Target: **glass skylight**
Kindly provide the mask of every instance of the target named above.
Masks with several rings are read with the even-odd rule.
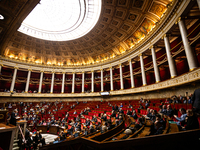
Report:
[[[0,14],[0,20],[3,20],[4,18],[4,16]]]
[[[76,39],[85,35],[94,27],[98,20],[101,12],[101,0],[41,0],[40,2],[25,19],[18,30],[19,31],[25,34],[41,39],[55,41],[66,41]]]

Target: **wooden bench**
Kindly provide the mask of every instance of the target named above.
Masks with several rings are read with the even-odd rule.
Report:
[[[179,132],[179,129],[177,125],[178,124],[174,124],[170,123],[170,126],[169,133],[174,133]]]
[[[150,132],[150,127],[145,127],[143,131],[141,131],[143,132],[139,134],[138,137],[144,137],[149,135],[151,131]]]

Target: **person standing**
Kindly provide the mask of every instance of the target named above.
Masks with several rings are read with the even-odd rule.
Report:
[[[13,125],[16,126],[16,123],[17,111],[15,108],[11,114],[10,123],[11,124]]]
[[[193,95],[192,96],[191,100],[193,103],[193,109],[195,113],[199,113],[200,115],[200,88],[195,90]]]

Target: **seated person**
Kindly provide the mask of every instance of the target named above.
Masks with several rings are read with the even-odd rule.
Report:
[[[45,139],[41,137],[43,136],[39,133],[42,131],[39,132],[38,130],[36,133],[35,139],[35,143],[39,146],[40,143],[43,145],[41,146],[45,145]]]
[[[159,121],[155,121],[154,126],[155,124],[155,131],[154,135],[162,134],[164,129],[163,124]]]
[[[130,117],[132,117],[136,120],[138,117],[135,110],[133,110],[132,116]]]
[[[111,123],[113,122],[108,121],[108,126],[107,124],[108,130],[114,129],[113,128],[116,126]]]
[[[157,111],[155,110],[153,110],[150,118],[151,121],[155,122],[156,118]]]
[[[59,137],[54,140],[62,141],[66,139],[66,134],[62,131],[61,131],[58,136]]]
[[[142,127],[143,123],[143,118],[139,117],[141,118],[138,118],[134,127],[129,129],[133,130],[132,131],[132,133],[136,132],[138,130]]]
[[[85,124],[86,127],[89,127],[90,126],[90,122],[89,118],[87,118]]]
[[[33,149],[31,148],[36,149],[37,147],[37,143],[35,143],[35,141],[33,137],[32,138],[33,133],[31,131],[29,134],[29,138],[28,136],[26,145],[29,150]]]
[[[186,122],[186,126],[181,128],[184,130],[200,129],[199,128],[199,123],[197,117],[194,115],[192,110],[190,109],[189,108],[186,112],[187,116],[185,119],[186,119],[185,122]]]
[[[81,117],[77,116],[75,121],[78,122],[80,122],[80,118]]]
[[[73,138],[79,137],[81,133],[79,128],[78,130],[76,130],[73,136],[75,137]]]
[[[129,110],[127,110],[127,114],[125,114],[131,116],[132,114],[133,113]]]
[[[167,109],[166,114],[163,114],[168,116],[171,117],[173,116],[173,111],[171,107],[171,105],[167,105]]]
[[[161,110],[160,113],[162,114],[166,114],[167,110],[166,105],[163,105]]]
[[[166,124],[166,122],[162,119],[164,118],[160,116],[162,115],[157,114],[156,117],[156,121],[161,123],[164,128],[165,128]]]
[[[125,139],[129,137],[129,135],[133,134],[132,133],[132,130],[131,129],[127,129],[124,131],[125,135],[125,136],[120,139]]]
[[[133,105],[129,104],[128,108],[132,108],[132,106]]]
[[[148,117],[150,113],[150,108],[145,109],[147,110],[147,115],[145,115],[146,118],[150,118]]]
[[[101,128],[101,133],[103,133],[107,131],[108,130],[107,126],[103,125]]]
[[[80,132],[81,130],[81,122],[77,122],[77,126],[76,124],[75,129],[79,129]]]
[[[119,110],[119,113],[124,114],[124,112],[121,107]]]
[[[112,110],[110,117],[116,117],[116,114],[114,110]]]
[[[95,123],[97,122],[97,117],[94,115],[93,114],[92,122],[96,122]]]
[[[148,108],[150,104],[149,104],[147,100],[145,103],[145,109],[147,109]]]
[[[184,108],[180,108],[179,110],[181,114],[181,116],[179,117],[175,115],[174,114],[174,118],[178,121],[176,122],[179,127],[182,126],[186,125],[185,124],[185,120],[186,116],[187,116],[186,111]]]
[[[104,114],[103,115],[101,118],[103,121],[107,121],[107,116],[108,115]]]
[[[68,132],[71,136],[72,135],[74,131],[74,126],[75,125],[71,126],[71,128],[67,130],[67,134]]]
[[[97,131],[95,130],[93,125],[90,125],[89,132],[89,133],[93,133]]]
[[[120,114],[119,116],[119,123],[120,125],[123,121],[123,118]]]
[[[76,109],[73,114],[77,114]]]
[[[144,109],[141,103],[138,109],[138,113],[140,113],[140,110],[143,109]]]

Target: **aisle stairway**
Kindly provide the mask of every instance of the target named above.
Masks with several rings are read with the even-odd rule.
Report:
[[[11,150],[19,150],[18,143],[19,140],[14,140],[13,145],[13,149]]]

